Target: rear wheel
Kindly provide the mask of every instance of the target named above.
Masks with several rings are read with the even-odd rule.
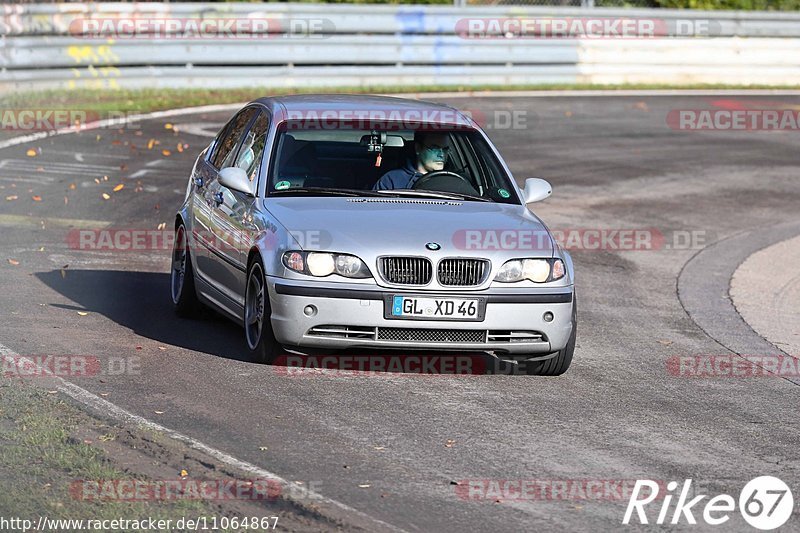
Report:
[[[196,317],[199,313],[201,306],[196,294],[193,269],[188,242],[188,237],[185,226],[181,223],[176,230],[172,255],[172,266],[170,279],[172,300],[175,306],[176,315],[186,318]]]
[[[245,314],[244,319],[247,344],[254,361],[267,364],[273,362],[281,352],[281,347],[275,339],[271,323],[271,311],[265,277],[260,257],[256,256],[249,265],[245,298]]]
[[[576,342],[577,320],[577,303],[573,296],[572,331],[566,347],[559,351],[555,356],[543,361],[529,361],[525,362],[525,370],[528,375],[551,376],[556,376],[565,373],[570,366],[572,360]]]

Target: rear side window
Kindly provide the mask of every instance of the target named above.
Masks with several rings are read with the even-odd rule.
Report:
[[[244,131],[258,110],[253,107],[248,107],[240,112],[227,124],[215,146],[215,151],[211,158],[211,162],[216,168],[221,169],[231,165],[235,153],[235,149]]]

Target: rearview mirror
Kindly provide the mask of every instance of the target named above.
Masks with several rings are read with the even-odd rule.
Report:
[[[537,202],[548,198],[552,193],[552,188],[549,182],[543,179],[537,178],[526,178],[523,194],[523,197],[525,204]]]
[[[254,196],[252,184],[248,178],[246,171],[238,167],[227,167],[219,170],[219,183],[228,188],[250,196]]]

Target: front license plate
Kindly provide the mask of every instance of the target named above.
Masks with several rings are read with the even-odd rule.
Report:
[[[480,298],[421,297],[417,296],[393,295],[390,302],[389,317],[399,319],[446,320],[479,321],[483,320],[485,302]]]

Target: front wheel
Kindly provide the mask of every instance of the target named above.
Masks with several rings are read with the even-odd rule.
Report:
[[[248,269],[248,273],[245,300],[245,314],[244,319],[247,344],[254,361],[266,364],[273,362],[280,352],[280,346],[275,339],[271,323],[271,311],[266,281],[260,258],[256,256],[252,261]]]
[[[170,279],[172,300],[175,307],[176,314],[181,317],[188,318],[193,318],[197,316],[201,308],[201,304],[198,299],[195,288],[194,277],[187,232],[185,226],[181,223],[176,230],[172,258],[172,266]]]

